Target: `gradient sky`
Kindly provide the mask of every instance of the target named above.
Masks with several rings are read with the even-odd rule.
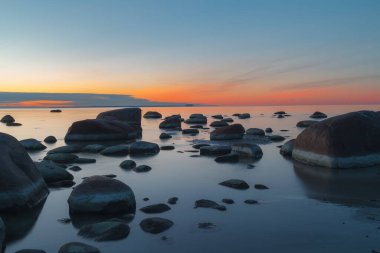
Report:
[[[0,92],[31,92],[123,94],[156,101],[218,104],[227,105],[321,104],[380,103],[380,1],[374,0],[201,0],[135,0],[66,0],[62,1],[46,0],[0,0]]]

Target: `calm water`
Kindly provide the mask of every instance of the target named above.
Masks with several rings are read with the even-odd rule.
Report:
[[[180,201],[170,211],[155,216],[170,218],[175,224],[170,230],[158,235],[145,234],[139,227],[140,220],[153,215],[148,215],[138,211],[130,224],[131,232],[126,239],[114,242],[97,242],[76,236],[78,231],[72,224],[61,224],[57,219],[69,217],[67,199],[72,189],[52,190],[40,213],[36,212],[31,218],[20,214],[17,219],[21,225],[15,228],[23,235],[7,245],[6,253],[25,248],[36,248],[55,253],[65,243],[72,241],[79,241],[99,247],[102,252],[113,252],[117,253],[134,252],[291,252],[368,252],[372,250],[380,251],[380,168],[374,168],[357,171],[335,171],[297,166],[279,154],[278,143],[261,145],[264,155],[254,169],[247,169],[247,164],[218,164],[208,157],[192,158],[188,152],[181,153],[177,152],[191,149],[192,141],[196,139],[208,139],[210,133],[204,130],[197,137],[185,137],[179,132],[171,140],[161,141],[158,137],[161,131],[157,128],[160,120],[143,120],[143,140],[164,144],[174,144],[176,149],[172,151],[161,151],[157,156],[142,158],[133,158],[137,163],[150,165],[153,169],[147,173],[137,173],[121,170],[118,165],[129,157],[113,158],[98,155],[80,154],[81,157],[93,157],[97,159],[96,164],[82,165],[82,171],[72,173],[77,184],[81,182],[83,177],[93,175],[116,174],[118,179],[128,184],[134,190],[138,208],[151,204],[165,202],[170,197],[177,196]],[[380,106],[283,106],[281,107],[197,107],[175,108],[143,108],[143,113],[148,110],[157,110],[165,116],[178,113],[186,118],[192,113],[202,113],[208,116],[220,113],[227,116],[237,113],[249,112],[254,116],[250,119],[235,120],[247,128],[252,127],[264,128],[272,127],[275,133],[294,138],[302,131],[294,126],[299,120],[308,119],[308,115],[317,110],[323,111],[330,116],[362,109],[380,110]],[[0,131],[11,134],[20,140],[26,138],[35,138],[42,141],[47,135],[55,135],[59,141],[44,151],[30,154],[34,161],[41,160],[49,149],[64,145],[63,139],[68,127],[75,121],[88,118],[95,118],[98,113],[110,109],[106,108],[98,108],[82,109],[65,109],[62,113],[54,114],[45,109],[0,109],[0,117],[9,113],[24,126],[18,127],[7,127],[0,123]],[[200,208],[194,209],[194,200],[205,198],[220,202],[222,198],[231,198],[235,200],[235,205],[228,205],[225,212]],[[231,178],[245,179],[251,186],[257,183],[268,185],[270,190],[257,190],[252,187],[247,191],[240,191],[219,186],[219,182]],[[198,229],[198,222],[212,222],[216,224],[215,229],[206,230]],[[284,110],[293,116],[282,119],[273,118],[272,114],[279,110]],[[247,199],[257,199],[260,205],[247,205],[242,202]],[[168,237],[167,241],[160,240],[163,235]],[[142,201],[146,197],[151,199],[147,202]],[[289,132],[279,132],[286,128]]]

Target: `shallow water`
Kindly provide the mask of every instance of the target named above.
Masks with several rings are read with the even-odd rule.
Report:
[[[171,140],[161,141],[158,137],[161,131],[157,128],[160,120],[143,119],[143,140],[169,145],[174,143],[175,151],[162,151],[156,156],[132,158],[138,163],[150,165],[153,169],[147,173],[137,173],[121,170],[118,165],[128,157],[115,158],[80,153],[80,157],[93,157],[97,159],[96,164],[80,165],[82,171],[72,172],[78,185],[84,176],[114,174],[133,189],[137,202],[137,209],[149,204],[166,202],[168,198],[175,196],[179,198],[177,205],[171,206],[172,210],[158,215],[145,214],[137,210],[135,217],[130,223],[131,232],[126,239],[113,242],[97,242],[79,237],[73,224],[61,224],[57,219],[70,217],[67,202],[71,189],[60,189],[52,190],[43,207],[29,216],[18,214],[13,228],[19,232],[18,238],[8,243],[6,253],[25,248],[36,248],[55,253],[66,242],[79,241],[96,246],[103,252],[123,253],[128,252],[279,252],[363,252],[380,251],[380,168],[372,168],[359,171],[332,171],[321,168],[313,168],[297,165],[281,156],[277,147],[280,143],[261,144],[265,156],[255,163],[256,167],[248,170],[246,163],[230,164],[218,164],[210,157],[191,158],[194,153],[180,152],[190,149],[194,139],[208,139],[209,132],[204,130],[196,137],[183,136],[179,132]],[[306,119],[314,111],[319,110],[331,116],[362,109],[380,110],[380,106],[284,106],[280,107],[211,107],[143,108],[143,112],[156,109],[165,116],[179,113],[186,118],[192,113],[202,113],[208,116],[219,114],[230,116],[234,113],[249,112],[254,116],[250,119],[234,120],[246,127],[273,128],[274,133],[293,138],[303,130],[296,127],[297,121]],[[49,149],[64,145],[63,139],[68,127],[75,121],[88,118],[95,118],[97,114],[111,108],[80,108],[76,109],[64,109],[62,113],[51,113],[46,109],[0,109],[0,116],[10,114],[23,125],[19,127],[7,127],[0,123],[0,131],[11,134],[18,139],[33,138],[42,140],[48,135],[55,135],[59,141],[41,152],[31,153],[33,160],[41,160]],[[176,223],[172,228],[159,235],[146,234],[138,225],[143,218],[157,216],[168,218]],[[228,206],[225,212],[200,208],[194,209],[194,201],[205,198],[220,202],[223,197],[235,199],[235,204]],[[257,190],[252,187],[244,192],[217,185],[222,181],[231,178],[245,179],[251,186],[257,183],[268,185],[269,190]],[[281,119],[273,118],[273,112],[283,109],[293,116]],[[198,228],[198,222],[213,222],[217,227],[207,230]],[[248,205],[243,202],[247,199],[259,200],[259,205]],[[168,240],[161,240],[161,236],[167,236]],[[146,202],[142,201],[146,197],[151,199]],[[281,132],[282,128],[290,131]]]

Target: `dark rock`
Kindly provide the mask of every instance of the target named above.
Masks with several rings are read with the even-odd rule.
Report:
[[[111,141],[128,140],[137,138],[141,133],[140,129],[133,125],[128,124],[124,122],[115,120],[95,119],[89,119],[85,120],[79,121],[73,123],[66,134],[65,139],[66,142],[75,141],[90,141],[94,142],[103,141]]]
[[[204,129],[204,126],[202,125],[193,125],[191,126],[190,127],[190,128],[195,129]]]
[[[97,119],[102,119],[115,121],[119,121],[131,126],[139,133],[143,132],[142,131],[141,126],[141,109],[139,108],[123,108],[121,109],[117,109],[100,113],[97,117]]]
[[[146,197],[147,198],[143,198],[143,201],[149,201],[150,199]]]
[[[191,129],[184,129],[182,130],[182,134],[199,134],[199,130],[197,129],[193,129],[189,128]]]
[[[272,133],[274,131],[270,128],[266,128],[265,131],[267,133]]]
[[[219,127],[223,127],[228,126],[228,123],[224,121],[213,121],[210,125],[210,126],[215,128]]]
[[[83,170],[78,166],[73,166],[67,169],[73,171],[75,172]]]
[[[142,208],[140,208],[140,211],[150,214],[155,213],[162,213],[171,210],[171,208],[167,205],[163,203],[159,203],[161,204],[157,204],[146,206]]]
[[[74,163],[81,164],[96,163],[96,159],[90,158],[85,158],[79,157],[75,159],[74,162]]]
[[[244,119],[251,118],[251,115],[248,113],[241,113],[243,114],[239,114],[238,118],[240,119]]]
[[[0,121],[3,123],[14,123],[15,121],[15,119],[10,115],[6,115],[2,117]]]
[[[224,122],[231,123],[235,121],[231,118],[223,118],[225,119],[220,120]]]
[[[37,249],[21,249],[23,250],[19,250],[14,253],[46,253],[46,251]]]
[[[276,118],[281,118],[279,119],[286,117],[284,115],[280,114],[276,116],[278,117]]]
[[[285,140],[285,137],[278,135],[272,135],[268,136],[271,141],[276,142],[280,142]]]
[[[129,150],[131,155],[154,155],[158,153],[159,153],[160,149],[158,145],[155,143],[148,142],[144,141],[139,141],[132,143]]]
[[[129,235],[130,229],[128,225],[122,222],[112,221],[103,221],[105,222],[101,222],[82,226],[79,231],[78,234],[79,235],[86,238],[91,238],[97,241],[111,241],[120,240],[125,238]]]
[[[158,113],[160,112],[153,111],[149,111],[145,113],[143,117],[149,119],[160,119],[162,118],[162,114]]]
[[[65,153],[77,153],[81,151],[82,147],[83,146],[77,145],[66,145],[68,146],[64,146],[58,147],[48,151],[48,154]]]
[[[210,144],[196,144],[191,147],[195,149],[200,149],[202,147],[210,146]]]
[[[5,248],[5,236],[6,234],[5,229],[5,225],[1,217],[0,218],[0,252],[4,252],[3,251]]]
[[[80,184],[74,188],[68,200],[70,211],[72,213],[134,213],[136,206],[135,197],[133,192],[129,186],[118,180],[102,176],[93,176],[86,179]]]
[[[213,118],[218,119],[220,120],[223,119],[223,116],[219,114],[217,115],[210,116]]]
[[[104,149],[100,152],[102,155],[107,156],[124,156],[128,155],[130,151],[130,147],[125,145],[114,145],[116,146],[111,146]]]
[[[246,134],[248,135],[252,135],[263,136],[265,135],[265,131],[263,129],[257,128],[250,128],[246,130]]]
[[[39,151],[48,148],[39,141],[35,139],[29,138],[31,139],[25,139],[20,141],[21,145],[27,150],[34,151]]]
[[[255,186],[255,189],[261,190],[270,189],[266,186],[261,184],[255,184],[254,188]]]
[[[56,137],[52,136],[47,136],[44,140],[45,143],[52,144],[57,142],[57,141]]]
[[[124,160],[119,166],[123,169],[127,170],[131,170],[135,168],[136,166],[136,162],[132,160]]]
[[[284,111],[278,111],[273,114],[275,115],[284,115],[287,113]]]
[[[172,138],[172,136],[166,133],[161,133],[159,137],[161,139],[168,139]]]
[[[247,168],[251,169],[256,167],[256,166],[252,164],[249,164],[248,163]]]
[[[0,211],[3,211],[7,212],[25,210],[36,206],[43,202],[46,198],[49,192],[47,187],[40,173],[20,142],[8,134],[0,133],[0,194]]]
[[[236,189],[243,190],[249,189],[249,186],[245,181],[237,179],[229,179],[231,180],[227,180],[220,183],[219,184],[224,186]]]
[[[188,124],[207,124],[207,117],[201,114],[192,114],[189,119],[185,120],[185,123]]]
[[[258,201],[257,200],[249,199],[247,200],[245,200],[244,203],[252,205],[254,204],[258,204]]]
[[[222,198],[222,202],[226,204],[230,204],[228,205],[233,204],[235,203],[233,199],[224,198],[223,200]]]
[[[226,209],[227,208],[223,205],[221,205],[213,201],[205,199],[200,199],[195,202],[195,204],[194,208],[208,208],[215,209],[221,211],[225,211]]]
[[[171,115],[173,116],[166,117],[165,120],[160,123],[159,128],[162,129],[181,129],[181,116],[179,115]]]
[[[333,168],[347,168],[368,167],[380,164],[380,112],[366,111],[359,111],[341,115],[324,120],[305,129],[296,139],[292,156],[296,160],[304,163]]]
[[[211,156],[218,156],[225,155],[230,153],[232,149],[231,146],[213,145],[211,146],[204,146],[200,147],[200,155]]]
[[[90,144],[88,145],[87,145],[81,149],[81,152],[86,153],[99,153],[107,147],[105,145],[97,144]]]
[[[177,203],[178,199],[177,197],[172,197],[168,199],[167,203],[171,205],[175,205]]]
[[[140,222],[140,226],[143,231],[148,233],[157,234],[163,232],[167,230],[175,224],[170,220],[164,218],[154,217],[150,217],[152,218],[147,218],[143,220]]]
[[[210,137],[211,140],[227,140],[242,139],[245,131],[244,127],[240,124],[231,124],[233,125],[218,128],[211,132]]]
[[[43,158],[45,159],[43,160],[49,160],[58,163],[72,163],[79,157],[73,154],[61,154],[57,153],[59,154],[49,154]]]
[[[283,145],[282,146],[280,150],[280,154],[283,154],[281,155],[292,157],[292,153],[293,151],[295,139],[292,139],[288,141]]]
[[[77,242],[72,242],[64,245],[60,248],[58,253],[100,253],[100,250],[97,248],[83,243]]]
[[[44,160],[45,161],[39,162],[35,162],[35,164],[37,168],[40,172],[43,178],[47,185],[53,184],[62,181],[73,181],[74,178],[73,175],[68,172],[63,168],[57,165],[53,162]]]
[[[213,160],[215,160],[215,162],[220,163],[238,163],[239,161],[239,155],[235,154],[227,154],[229,155],[225,155],[217,157]]]
[[[203,229],[211,229],[215,227],[216,225],[214,223],[206,222],[201,222],[203,223],[198,223],[198,228]]]
[[[76,184],[75,183],[73,180],[61,180],[63,181],[52,182],[48,184],[49,187],[54,188],[67,188],[71,187]]]
[[[60,109],[53,109],[49,111],[52,113],[59,113],[63,111]]]
[[[114,174],[104,174],[106,175],[102,175],[102,176],[110,178],[114,178],[118,177]]]
[[[313,113],[310,117],[311,118],[318,119],[327,118],[327,115],[321,112],[317,111]]]
[[[261,159],[263,155],[263,152],[261,148],[257,144],[241,143],[237,143],[232,145],[232,152],[237,154],[241,156],[248,157],[255,159]]]
[[[150,166],[146,165],[139,165],[141,166],[136,166],[138,167],[133,168],[133,172],[134,171],[138,173],[140,173],[149,172],[152,168]]]
[[[6,126],[11,126],[9,127],[18,126],[22,126],[22,124],[20,123],[13,122],[10,122],[6,123]]]
[[[305,128],[315,124],[319,122],[320,121],[310,120],[304,120],[299,122],[298,122],[296,126],[301,128]]]
[[[241,114],[239,113],[235,113],[231,116],[235,116],[237,117]]]
[[[174,150],[175,148],[175,147],[171,145],[166,145],[168,146],[161,146],[160,149],[163,150]]]

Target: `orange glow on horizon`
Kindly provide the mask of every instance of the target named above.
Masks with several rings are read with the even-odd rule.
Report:
[[[1,103],[0,101],[0,107],[65,107],[72,106],[74,105],[72,101],[58,100],[29,100],[27,101],[22,101],[14,103]]]

